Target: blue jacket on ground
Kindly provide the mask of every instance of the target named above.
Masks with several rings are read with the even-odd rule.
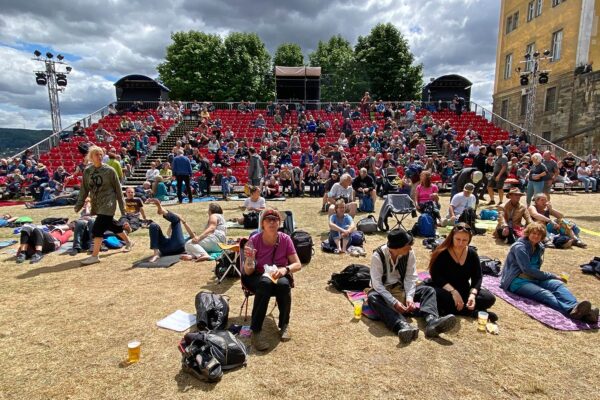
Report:
[[[173,158],[172,169],[172,173],[174,176],[181,175],[192,175],[192,168],[190,160],[184,155],[180,155]]]
[[[530,263],[531,257],[537,253],[540,260],[540,264],[543,263],[544,246],[540,243],[535,251],[531,243],[527,238],[523,237],[518,239],[511,247],[506,258],[502,272],[500,287],[505,290],[508,290],[513,280],[521,274],[526,274],[532,279],[542,281],[550,279],[557,279],[556,275],[530,267]]]

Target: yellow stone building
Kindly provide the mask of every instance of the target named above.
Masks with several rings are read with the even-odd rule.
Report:
[[[548,70],[549,83],[537,84],[534,119],[532,132],[563,147],[574,150],[579,156],[589,152],[592,147],[600,147],[600,70],[600,44],[600,0],[502,0],[498,39],[493,105],[494,113],[520,126],[524,126],[527,107],[527,94],[531,85],[522,86],[520,76],[532,70],[532,61],[526,61],[525,55],[539,52],[539,57],[544,59],[544,51],[549,50],[548,58],[539,62],[540,70]]]

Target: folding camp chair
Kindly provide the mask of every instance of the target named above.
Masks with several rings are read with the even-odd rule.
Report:
[[[399,227],[407,231],[403,224],[404,221],[410,214],[413,218],[417,216],[415,204],[409,195],[405,194],[388,194],[380,211],[378,223],[378,227],[381,231],[385,231],[389,230],[389,226],[387,222],[387,219],[392,216],[396,219],[396,224],[391,228],[393,230]]]
[[[222,256],[227,260],[229,264],[226,270],[217,281],[217,284],[219,284],[225,279],[232,268],[241,278],[241,272],[237,265],[238,261],[240,257],[240,244],[238,243],[230,245],[219,243],[219,247],[223,250]]]

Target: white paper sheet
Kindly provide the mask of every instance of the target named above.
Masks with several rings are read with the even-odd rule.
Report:
[[[196,315],[187,313],[180,310],[178,310],[173,313],[157,322],[157,326],[179,332],[183,332],[195,324],[196,324]]]

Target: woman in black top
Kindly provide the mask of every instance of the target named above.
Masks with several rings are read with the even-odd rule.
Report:
[[[464,223],[458,223],[440,246],[432,253],[429,267],[431,278],[431,286],[435,287],[440,315],[453,314],[477,317],[477,311],[487,311],[495,302],[495,296],[487,290],[481,287],[482,279],[482,274],[479,257],[475,249],[469,247],[472,237],[472,231],[470,226]],[[497,321],[497,317],[495,313],[488,312],[491,322]]]

